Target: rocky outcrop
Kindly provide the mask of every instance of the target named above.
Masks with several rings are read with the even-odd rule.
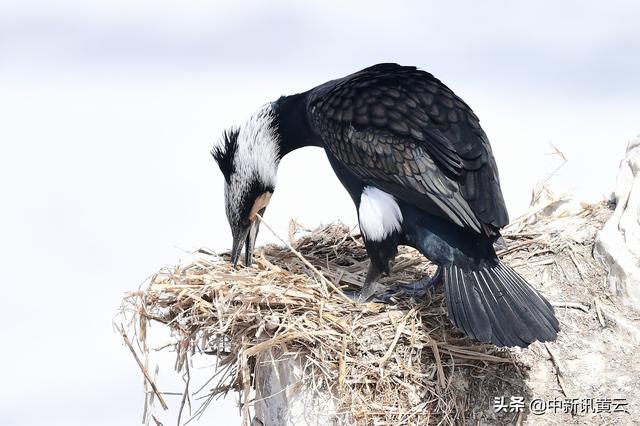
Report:
[[[616,205],[615,211],[598,235],[594,249],[594,255],[605,267],[608,271],[607,281],[611,292],[619,296],[624,304],[640,309],[640,136],[628,144],[626,155],[621,162],[614,196]]]

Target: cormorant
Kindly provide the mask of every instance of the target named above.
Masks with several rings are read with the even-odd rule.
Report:
[[[531,342],[555,340],[560,326],[548,301],[511,268],[497,258],[493,245],[508,220],[495,161],[488,139],[472,109],[449,88],[429,73],[412,67],[388,63],[375,65],[340,79],[333,80],[300,94],[285,96],[263,106],[242,125],[227,130],[212,152],[224,176],[226,211],[233,235],[232,262],[236,264],[245,245],[245,264],[250,264],[258,227],[257,213],[263,214],[275,188],[278,163],[287,153],[304,146],[322,146],[334,171],[354,201],[370,264],[364,285],[358,297],[362,301],[373,297],[380,274],[387,272],[399,245],[413,246],[439,267],[434,278],[423,283],[426,287],[441,278],[444,283],[449,318],[458,329],[480,341],[502,346],[528,346]]]

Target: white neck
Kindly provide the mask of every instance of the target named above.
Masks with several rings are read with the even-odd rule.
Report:
[[[261,108],[242,124],[238,128],[237,144],[233,160],[233,172],[228,183],[225,187],[226,204],[228,217],[238,220],[239,207],[244,203],[253,185],[257,182],[266,188],[275,188],[279,158],[279,141],[274,121],[275,115],[269,103]]]
[[[279,163],[279,141],[275,122],[275,114],[271,104],[265,104],[244,123],[239,127],[238,142],[236,155],[234,160],[238,178],[245,181],[252,175],[256,175],[261,182],[274,187],[276,182],[277,170]]]

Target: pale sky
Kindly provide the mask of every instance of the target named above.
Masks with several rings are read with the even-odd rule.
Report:
[[[264,103],[380,62],[394,61],[427,69],[447,84],[475,110],[493,145],[511,218],[526,210],[532,186],[556,167],[559,160],[549,154],[553,142],[570,160],[552,181],[560,189],[592,202],[604,198],[614,189],[616,171],[627,142],[640,133],[640,4],[636,2],[538,1],[523,7],[515,2],[333,2],[241,2],[198,3],[154,1],[53,1],[0,2],[0,197],[0,258],[5,302],[0,311],[0,363],[4,366],[0,396],[0,417],[2,425],[138,425],[142,415],[142,380],[134,361],[110,325],[124,292],[135,289],[153,272],[186,256],[184,251],[203,246],[215,249],[229,248],[231,240],[223,209],[221,177],[208,151],[225,127],[239,122]],[[338,220],[355,225],[355,211],[349,198],[333,175],[320,148],[306,148],[283,159],[277,189],[265,219],[284,235],[291,216],[310,226]],[[212,406],[207,419],[194,424],[239,424],[233,399]],[[170,358],[160,360],[164,391],[181,391],[179,378],[172,377]],[[158,413],[166,424],[176,423],[176,398],[169,413]],[[259,241],[274,240],[264,228]]]

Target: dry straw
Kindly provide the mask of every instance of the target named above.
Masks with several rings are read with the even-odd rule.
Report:
[[[228,258],[204,251],[196,260],[162,270],[152,277],[147,287],[128,295],[124,302],[125,318],[133,320],[127,330],[143,344],[138,362],[145,376],[150,394],[163,401],[141,359],[146,359],[146,325],[153,320],[167,325],[177,339],[176,347],[176,370],[188,373],[190,356],[196,352],[218,356],[202,407],[191,415],[196,418],[214,397],[237,391],[242,398],[244,421],[249,422],[255,362],[267,353],[294,354],[303,364],[303,385],[332,397],[341,424],[456,424],[463,421],[467,388],[456,383],[456,374],[478,377],[504,374],[505,368],[516,369],[509,352],[465,338],[449,323],[441,289],[435,289],[418,301],[398,294],[388,303],[356,304],[337,294],[336,287],[361,287],[368,263],[360,237],[341,224],[303,232],[293,223],[288,246],[267,246],[259,250],[254,267],[235,270],[229,265]],[[527,227],[531,214],[515,222],[506,237],[509,248],[502,253],[508,256],[525,252],[530,262],[535,263],[535,253],[548,253],[553,243],[549,236]],[[383,278],[382,284],[407,283],[432,273],[434,268],[412,249],[402,249],[394,264],[391,276]],[[188,391],[182,400],[188,400]]]

